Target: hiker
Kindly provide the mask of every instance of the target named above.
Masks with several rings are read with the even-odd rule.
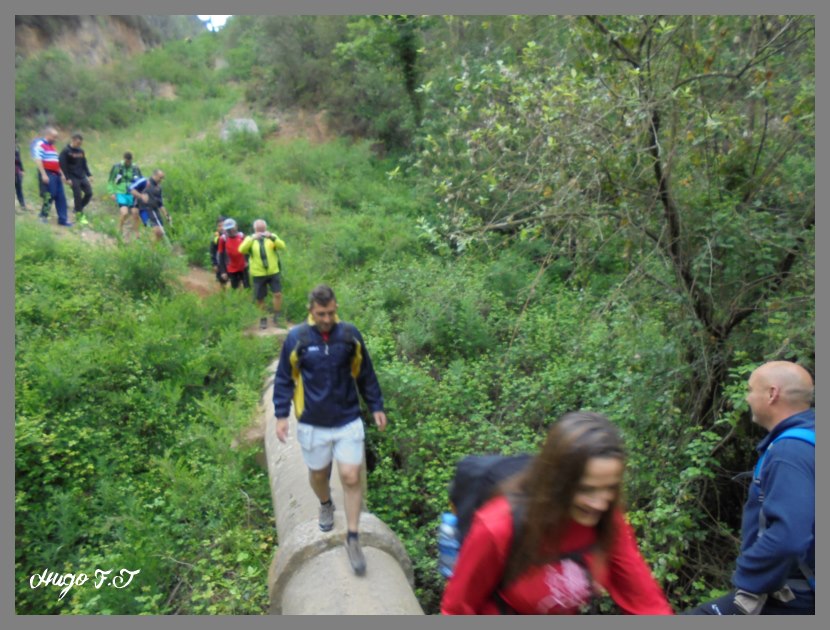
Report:
[[[480,507],[462,544],[453,574],[446,586],[441,605],[442,615],[497,614],[575,614],[589,606],[599,584],[626,614],[673,614],[669,604],[637,548],[633,530],[622,515],[621,496],[625,459],[624,445],[618,428],[601,414],[579,411],[566,413],[552,425],[540,453],[531,462],[499,485],[496,495]]]
[[[220,276],[226,281],[230,280],[231,288],[236,289],[241,285],[246,289],[250,287],[248,272],[248,263],[245,255],[238,251],[246,235],[238,230],[236,221],[228,217],[223,224],[224,233],[219,240],[217,254],[219,265]]]
[[[224,230],[223,225],[226,217],[220,214],[217,219],[215,231],[211,240],[210,249],[210,257],[216,279],[219,282],[223,289],[226,288],[228,280],[222,277],[219,269],[218,248],[219,240],[224,234]]]
[[[165,236],[162,215],[172,227],[172,220],[164,204],[161,182],[165,179],[165,173],[160,169],[155,169],[149,179],[141,177],[129,187],[131,194],[135,197],[140,219],[144,225],[152,228],[156,243]]]
[[[250,265],[250,273],[252,280],[255,299],[261,311],[265,311],[264,299],[270,287],[273,298],[273,320],[275,327],[278,323],[282,300],[280,267],[277,250],[284,250],[286,245],[277,235],[267,231],[267,223],[262,219],[256,219],[253,224],[254,234],[246,237],[239,248],[240,253],[249,255]],[[260,329],[267,329],[267,316],[260,319]]]
[[[814,390],[812,377],[803,367],[788,361],[774,361],[762,365],[749,375],[747,399],[753,421],[769,433],[756,447],[764,461],[753,471],[753,480],[743,509],[740,551],[732,578],[733,590],[726,595],[706,603],[686,613],[696,615],[811,615],[815,614],[814,574],[815,564],[815,410],[812,406]],[[793,437],[795,428],[812,435],[812,443]],[[786,431],[791,439],[778,439]]]
[[[15,190],[18,201],[23,211],[27,211],[23,190],[23,180],[25,169],[24,169],[20,154],[20,148],[18,144],[18,140],[17,133],[15,133]]]
[[[91,183],[93,178],[88,166],[85,153],[82,148],[83,138],[81,133],[76,132],[72,136],[70,142],[62,151],[59,156],[61,169],[68,184],[72,187],[74,200],[74,213],[75,221],[81,225],[88,225],[88,221],[84,213],[84,209],[89,203],[93,195]]]
[[[53,202],[58,216],[58,224],[64,227],[72,227],[72,223],[67,221],[67,202],[64,189],[65,180],[60,166],[59,155],[54,145],[58,135],[55,127],[47,127],[40,138],[33,143],[32,153],[39,175],[39,188],[42,201],[42,205],[39,217],[41,222],[47,223],[50,209]]]
[[[365,573],[366,561],[360,545],[358,526],[363,497],[360,473],[364,455],[364,429],[358,393],[366,403],[378,428],[383,431],[387,424],[382,395],[366,346],[358,330],[351,324],[339,320],[334,292],[329,286],[320,284],[309,293],[307,322],[291,329],[283,345],[275,377],[273,393],[277,437],[283,444],[287,441],[292,398],[297,419],[297,439],[309,472],[309,482],[320,503],[318,526],[322,532],[333,530],[335,505],[332,500],[330,482],[333,460],[337,460],[339,476],[343,487],[347,531],[345,545],[352,569],[358,575]]]
[[[107,186],[108,192],[119,208],[119,218],[118,231],[123,237],[123,227],[128,217],[132,216],[134,232],[137,236],[141,224],[139,216],[139,211],[136,205],[136,200],[129,190],[130,185],[142,176],[141,170],[133,161],[133,154],[127,150],[123,155],[123,160],[113,165],[109,174]]]

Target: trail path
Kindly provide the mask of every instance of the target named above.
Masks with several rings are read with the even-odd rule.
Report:
[[[182,275],[178,277],[178,281],[183,289],[202,298],[218,293],[222,288],[215,278],[213,271],[198,267],[193,265],[189,265],[187,271]],[[50,217],[50,222],[42,227],[48,229],[60,238],[79,238],[85,242],[99,246],[118,247],[118,240],[111,236],[95,230],[90,227],[83,227],[77,224],[69,229],[60,227],[56,224],[53,210]],[[286,322],[279,327],[275,327],[269,317],[269,327],[262,331],[256,322],[244,332],[249,335],[260,336],[285,336],[292,325]],[[24,213],[16,204],[15,221],[37,222],[37,211],[30,210]],[[94,199],[89,208],[92,214],[102,211]],[[173,255],[179,255],[174,244]],[[73,213],[69,210],[70,218]]]

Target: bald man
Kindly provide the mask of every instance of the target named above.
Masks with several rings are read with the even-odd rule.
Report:
[[[37,168],[39,176],[39,188],[42,201],[42,205],[39,217],[41,222],[47,223],[52,203],[54,202],[58,217],[58,224],[65,227],[71,227],[73,224],[67,220],[67,201],[65,196],[64,185],[66,180],[61,169],[58,152],[54,144],[58,136],[57,130],[53,127],[47,127],[43,132],[43,136],[32,145],[32,156]]]
[[[746,399],[752,414],[752,420],[769,433],[756,447],[763,459],[762,465],[755,470],[742,518],[742,543],[732,581],[736,589],[727,595],[698,607],[689,614],[731,615],[748,614],[815,614],[814,584],[810,584],[815,568],[815,410],[812,406],[814,392],[813,379],[804,368],[792,362],[776,361],[761,365],[750,375]],[[792,429],[802,429],[802,438],[792,437],[776,441],[773,449],[769,447],[782,433]]]
[[[255,299],[260,310],[265,311],[265,306],[264,302],[269,286],[273,297],[273,323],[277,326],[282,302],[281,272],[278,251],[286,249],[285,243],[275,234],[267,230],[267,224],[262,218],[253,222],[254,234],[245,237],[239,247],[239,252],[248,255],[250,263],[249,267],[253,286]],[[260,329],[267,329],[267,316],[260,319]]]

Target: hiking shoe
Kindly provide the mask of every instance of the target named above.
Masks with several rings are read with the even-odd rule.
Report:
[[[267,318],[263,317],[264,318],[260,318],[260,320],[259,325],[260,329],[265,330],[267,327]]]
[[[272,319],[274,325],[277,326],[278,326],[278,314],[276,313],[274,313]]]
[[[327,505],[321,504],[319,514],[319,527],[321,531],[326,532],[331,531],[334,525],[334,513],[335,507],[332,501]]]
[[[62,227],[71,228],[74,226],[74,223],[70,222],[66,222],[68,223],[58,224]]]
[[[48,218],[43,216],[40,216],[39,219],[40,222],[46,224],[48,224]]]
[[[89,222],[86,217],[83,213],[80,213],[77,218],[77,222],[82,226],[86,226],[90,223]]]
[[[364,575],[366,568],[366,562],[358,538],[347,538],[346,543],[346,548],[351,566],[356,575]]]

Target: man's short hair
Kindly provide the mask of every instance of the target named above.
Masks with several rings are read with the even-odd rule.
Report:
[[[315,303],[319,305],[324,306],[335,300],[335,295],[333,290],[327,285],[323,284],[319,284],[309,293],[308,300],[308,306],[310,310]]]
[[[75,132],[71,137],[73,138],[71,139],[83,140],[83,135],[79,132]]]
[[[132,161],[131,160],[133,159],[133,156],[131,152],[128,151],[123,154],[123,159]]]

